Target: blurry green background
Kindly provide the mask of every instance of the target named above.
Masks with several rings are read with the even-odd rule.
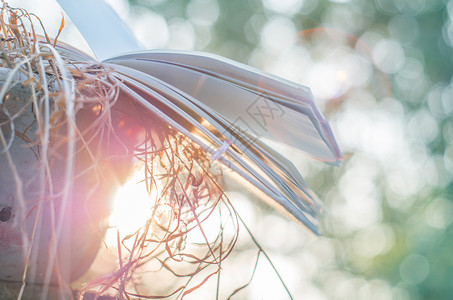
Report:
[[[131,14],[151,15],[155,23],[141,32],[140,40],[149,47],[191,49],[213,52],[268,71],[310,87],[332,126],[345,157],[341,167],[335,168],[309,159],[295,152],[290,154],[310,185],[325,203],[322,219],[323,237],[314,237],[293,224],[288,224],[266,207],[247,210],[255,235],[268,251],[296,299],[453,299],[453,106],[453,1],[431,0],[262,0],[197,0],[161,1],[131,0]],[[250,299],[286,299],[282,292],[266,291],[266,285],[278,285],[278,280],[268,281],[257,275],[256,280],[241,296]],[[140,24],[144,19],[134,21]]]
[[[289,221],[245,192],[232,192],[230,196],[277,267],[295,299],[399,299],[453,299],[453,0],[151,0],[109,1],[147,48],[168,48],[209,51],[251,65],[310,87],[332,127],[345,158],[339,168],[311,160],[295,150],[285,150],[325,205],[322,220],[323,237],[315,237],[299,225]],[[249,287],[237,295],[234,299],[288,299],[266,261],[261,259],[254,279]],[[252,271],[256,252],[249,242],[239,243],[238,252],[230,257],[231,271],[239,277],[227,279],[225,295],[246,282]],[[89,51],[68,22],[62,39]],[[29,1],[30,9],[45,19],[46,5],[39,6]],[[56,32],[60,16],[57,12],[47,26]],[[214,299],[212,291],[197,294],[199,298]],[[215,280],[211,280],[206,286],[215,288]],[[10,1],[24,6],[25,1]],[[49,6],[56,7],[54,1],[47,1]]]
[[[324,202],[324,213],[322,217],[323,237],[317,238],[271,214],[268,208],[255,208],[249,219],[258,238],[274,260],[296,299],[449,299],[453,297],[453,142],[453,1],[429,0],[319,0],[221,0],[163,1],[131,0],[131,14],[152,15],[156,22],[141,33],[141,41],[149,47],[194,49],[212,52],[240,61],[311,87],[318,102],[332,126],[345,157],[340,169],[331,167],[294,153],[290,157],[298,157],[295,162],[313,189]],[[268,299],[285,298],[281,291],[272,296],[266,292],[264,280],[247,290],[249,299]]]

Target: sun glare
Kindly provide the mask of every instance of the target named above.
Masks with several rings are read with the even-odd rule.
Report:
[[[111,214],[109,218],[109,228],[106,238],[106,243],[109,245],[117,245],[117,230],[119,231],[121,239],[122,238],[135,232],[145,225],[149,217],[150,217],[152,208],[155,202],[156,197],[154,188],[149,195],[143,178],[144,170],[140,169],[133,174],[133,175],[124,185],[119,188],[115,194],[113,201],[113,205]]]

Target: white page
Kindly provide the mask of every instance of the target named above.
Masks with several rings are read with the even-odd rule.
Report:
[[[110,6],[102,0],[56,0],[66,12],[72,21],[83,36],[98,59],[102,61],[108,58],[121,54],[143,50],[143,48],[138,42],[131,32],[124,23]]]

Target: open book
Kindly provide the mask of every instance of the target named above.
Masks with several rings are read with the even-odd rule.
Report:
[[[193,51],[143,50],[125,25],[108,5],[101,0],[58,0],[91,47],[97,58],[113,70],[112,74],[123,82],[123,90],[146,111],[156,114],[171,126],[187,136],[201,147],[212,154],[211,159],[219,161],[241,176],[314,232],[318,232],[316,217],[319,209],[316,197],[306,184],[295,166],[286,158],[262,141],[267,139],[300,149],[316,159],[333,164],[339,163],[341,155],[329,125],[317,107],[308,88],[222,57]],[[71,51],[70,47],[61,46],[60,51]]]

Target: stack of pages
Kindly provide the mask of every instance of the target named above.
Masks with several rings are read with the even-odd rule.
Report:
[[[212,154],[211,159],[220,161],[261,191],[270,199],[286,210],[313,231],[318,232],[316,218],[318,207],[315,197],[293,164],[286,158],[262,141],[269,140],[299,149],[316,159],[334,164],[340,160],[341,155],[329,125],[318,109],[308,88],[285,80],[222,57],[193,51],[143,51],[130,33],[109,6],[101,1],[82,0],[78,1],[58,0],[101,61],[113,70],[112,74],[123,83],[121,88],[146,110],[158,116]],[[128,51],[124,55],[120,51]]]

